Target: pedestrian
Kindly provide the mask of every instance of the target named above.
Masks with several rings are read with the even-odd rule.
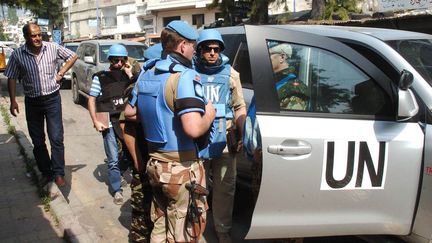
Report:
[[[138,99],[137,106],[139,117],[144,129],[149,151],[150,159],[147,166],[147,172],[153,191],[153,198],[151,215],[154,226],[151,235],[151,242],[197,242],[205,229],[207,204],[205,197],[206,193],[205,184],[205,172],[202,162],[198,157],[197,146],[201,148],[208,139],[207,134],[215,116],[215,110],[211,102],[206,103],[202,90],[199,74],[192,69],[192,60],[198,35],[195,29],[184,21],[176,20],[169,23],[161,32],[161,41],[164,54],[167,54],[166,58],[156,62],[154,68],[144,73],[137,82],[137,89]]]
[[[209,147],[200,152],[201,157],[210,160],[206,163],[206,169],[207,173],[212,175],[212,211],[215,230],[220,243],[226,243],[231,242],[230,231],[232,227],[232,216],[236,183],[236,154],[241,148],[244,120],[246,115],[246,105],[243,96],[239,73],[232,68],[227,57],[221,53],[225,48],[225,44],[220,33],[216,30],[212,29],[207,29],[200,32],[197,44],[197,50],[195,58],[195,69],[200,74],[204,92],[204,96],[213,103],[217,111],[216,117],[213,123],[215,130]],[[228,148],[226,145],[228,141]]]
[[[29,23],[24,25],[22,30],[26,43],[14,51],[11,56],[4,74],[8,77],[8,88],[10,99],[10,112],[15,117],[19,111],[19,107],[16,98],[16,84],[17,80],[21,80],[23,85],[25,98],[25,110],[27,123],[30,136],[34,147],[33,152],[39,170],[43,176],[39,184],[43,186],[54,179],[55,183],[59,186],[65,186],[64,174],[65,161],[64,154],[64,133],[62,117],[61,97],[59,91],[63,76],[72,66],[77,58],[75,53],[55,43],[42,41],[42,33],[40,28],[37,24]],[[45,141],[45,130],[44,125],[45,119],[47,124],[47,131],[51,147],[51,156],[50,158]],[[66,61],[64,66],[58,69],[57,63],[58,59],[62,59]]]
[[[118,140],[120,135],[118,131],[120,131],[119,120],[120,114],[124,109],[123,93],[128,86],[133,80],[132,66],[127,62],[128,58],[128,53],[125,47],[120,44],[114,44],[109,49],[108,54],[108,58],[110,62],[110,66],[108,70],[102,71],[94,74],[88,100],[88,109],[94,126],[97,131],[102,133],[105,153],[107,157],[108,173],[108,177],[111,191],[114,197],[113,202],[118,205],[123,204],[123,196],[121,186],[121,172],[119,166],[119,153]],[[104,118],[101,117],[105,114]]]
[[[150,218],[150,212],[152,197],[151,187],[145,170],[149,157],[147,147],[147,145],[141,125],[136,117],[136,110],[133,110],[134,113],[131,117],[125,110],[125,117],[123,135],[126,147],[131,155],[134,165],[132,171],[132,179],[130,184],[131,188],[131,205],[132,209],[131,218],[131,224],[129,236],[131,242],[150,242],[150,235],[153,227],[153,223]],[[154,66],[154,65],[161,57],[162,48],[160,43],[147,48],[144,53],[145,63],[143,66],[143,73]],[[127,100],[136,100],[136,96],[131,92],[136,83],[134,83],[129,86],[125,95],[127,96]],[[125,109],[129,108],[134,109],[125,101],[126,105]]]

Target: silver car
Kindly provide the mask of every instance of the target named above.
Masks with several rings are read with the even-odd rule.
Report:
[[[78,58],[72,68],[72,88],[71,86],[73,101],[79,104],[81,95],[86,96],[89,94],[92,82],[92,78],[95,73],[109,68],[109,61],[107,56],[109,48],[114,44],[121,44],[125,46],[128,51],[128,56],[137,60],[140,64],[144,64],[144,52],[147,46],[142,43],[138,42],[122,40],[90,40],[81,42],[76,52],[78,57]]]
[[[258,177],[259,191],[251,216],[247,239],[280,238],[347,235],[398,235],[411,242],[430,242],[432,238],[432,118],[432,35],[397,30],[351,27],[286,25],[282,26],[246,26],[219,28],[227,48],[225,52],[231,59],[233,67],[239,71],[247,100],[254,95],[256,99],[257,118],[260,128],[262,143],[262,167],[255,175],[251,175],[253,163],[245,160],[237,166],[239,179]],[[275,76],[272,70],[270,47],[275,44],[290,44],[292,52],[289,62],[295,71],[295,82],[303,84],[304,106],[288,105],[281,100],[281,94],[277,92]]]

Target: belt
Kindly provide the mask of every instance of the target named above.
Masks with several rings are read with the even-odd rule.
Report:
[[[42,96],[34,97],[25,97],[30,101],[42,101],[47,100],[51,98],[55,97],[59,95],[59,90],[56,91],[50,94]]]

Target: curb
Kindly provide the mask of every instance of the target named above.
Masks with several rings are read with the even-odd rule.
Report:
[[[63,232],[64,236],[63,237],[67,242],[78,243],[82,243],[93,242],[87,230],[79,223],[78,218],[74,214],[70,206],[67,202],[61,191],[55,183],[49,182],[43,189],[50,193],[49,194],[51,199],[50,203],[50,211],[59,223],[59,227]],[[37,181],[42,177],[36,165],[33,153],[33,146],[16,121],[16,118],[10,116],[11,125],[15,126],[16,130],[15,134],[18,144],[24,153],[27,165],[32,167]]]

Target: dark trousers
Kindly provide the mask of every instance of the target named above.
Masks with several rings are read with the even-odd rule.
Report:
[[[25,105],[26,117],[29,133],[34,147],[33,151],[37,164],[39,170],[43,176],[51,177],[54,176],[64,176],[64,168],[65,164],[64,155],[64,134],[62,118],[61,98],[58,91],[50,95],[33,98],[25,97]],[[46,119],[48,136],[50,141],[51,149],[51,158],[50,158],[45,141],[45,136],[44,123]]]

